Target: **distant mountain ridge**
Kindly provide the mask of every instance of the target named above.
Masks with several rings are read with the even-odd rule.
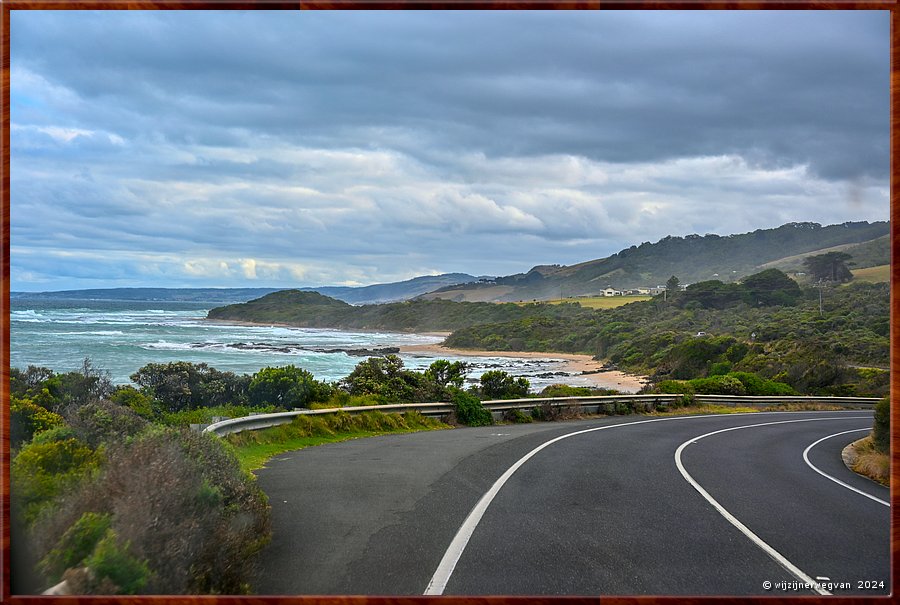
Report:
[[[661,285],[673,274],[684,284],[713,279],[733,281],[762,270],[769,263],[792,257],[804,255],[830,247],[873,242],[868,246],[860,246],[859,251],[865,250],[867,257],[873,255],[872,248],[886,248],[889,254],[889,222],[851,222],[827,226],[809,222],[791,223],[772,229],[761,229],[748,233],[723,236],[712,234],[680,237],[668,236],[655,243],[646,242],[632,246],[608,257],[568,266],[554,265],[536,266],[527,272],[458,286],[449,286],[424,295],[420,298],[431,300],[439,298],[458,301],[481,301],[504,302],[553,299],[595,294],[609,286],[620,290]]]
[[[236,303],[249,301],[288,288],[111,288],[107,289],[91,289],[44,292],[11,292],[10,299],[67,300],[162,301],[168,302]],[[316,292],[352,304],[376,304],[410,299],[438,288],[477,280],[476,276],[460,273],[452,273],[433,276],[422,276],[399,282],[356,287],[333,286],[300,288],[300,290]]]

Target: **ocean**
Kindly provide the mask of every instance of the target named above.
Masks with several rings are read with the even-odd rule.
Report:
[[[205,320],[210,304],[177,302],[84,300],[39,300],[16,298],[11,300],[10,366],[25,369],[28,365],[45,366],[57,372],[77,371],[88,357],[95,368],[108,371],[115,384],[130,384],[129,376],[145,364],[176,361],[203,362],[222,371],[251,374],[266,366],[294,365],[308,370],[319,380],[334,381],[348,375],[365,356],[349,354],[341,349],[370,349],[439,343],[442,337],[424,334],[349,331],[268,326],[247,326]],[[416,352],[399,354],[407,368],[421,370],[437,359],[462,360],[470,364],[469,381],[475,381],[486,370],[497,369],[528,378],[534,392],[552,383],[589,384],[583,377],[565,371],[565,362],[551,357],[523,359],[498,356],[466,357]]]

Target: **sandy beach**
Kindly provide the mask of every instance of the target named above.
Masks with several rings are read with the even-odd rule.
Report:
[[[432,356],[449,355],[461,357],[467,356],[488,357],[505,357],[525,359],[556,359],[564,361],[564,371],[580,374],[584,372],[597,372],[583,375],[583,377],[597,387],[615,389],[628,392],[638,392],[647,381],[646,377],[631,375],[615,370],[601,371],[602,363],[585,354],[573,354],[549,352],[529,352],[489,351],[462,349],[453,349],[445,347],[440,344],[405,345],[400,348],[402,353],[414,355],[419,354],[426,354]]]

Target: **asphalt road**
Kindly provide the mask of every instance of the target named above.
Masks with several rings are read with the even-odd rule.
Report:
[[[888,490],[847,470],[839,458],[842,447],[866,434],[864,430],[826,438],[805,452],[815,442],[836,433],[872,427],[870,411],[757,414],[677,418],[615,417],[586,421],[468,428],[363,439],[299,450],[277,457],[256,474],[272,505],[274,540],[261,554],[260,573],[253,584],[258,594],[349,594],[392,595],[445,594],[594,595],[598,594],[711,595],[813,595],[797,578],[830,578],[821,587],[836,595],[885,595],[890,591],[890,511]],[[518,461],[549,440],[576,432],[535,452],[499,486],[494,484]],[[477,521],[466,518],[491,487],[499,487]],[[842,485],[820,474],[813,467],[847,484]],[[688,479],[707,492],[706,498]]]

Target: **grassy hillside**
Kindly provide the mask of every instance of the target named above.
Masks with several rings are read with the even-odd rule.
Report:
[[[576,303],[583,307],[591,309],[607,309],[614,308],[631,303],[651,300],[651,296],[598,296],[596,297],[580,297],[560,299],[553,299],[545,302],[552,304],[571,303]]]
[[[421,300],[375,305],[354,306],[311,292],[289,290],[271,294],[249,302],[211,309],[208,314],[209,319],[242,321],[271,324],[283,324],[301,327],[386,330],[393,331],[450,331],[474,325],[539,317],[572,318],[589,315],[591,311],[574,304],[530,304],[460,303],[443,300],[429,301]]]
[[[863,243],[837,245],[783,258],[760,265],[760,269],[775,268],[787,272],[805,271],[804,260],[808,257],[838,251],[847,253],[852,257],[848,262],[848,266],[854,269],[861,269],[875,266],[886,265],[890,263],[890,235],[885,235]]]
[[[858,222],[824,227],[815,223],[792,223],[773,229],[763,229],[739,235],[691,235],[684,237],[667,237],[655,243],[644,242],[621,251],[609,257],[569,266],[537,266],[527,273],[497,278],[488,283],[470,284],[437,290],[427,296],[432,299],[469,300],[473,299],[502,301],[543,300],[594,294],[610,285],[619,289],[663,284],[674,274],[683,284],[712,279],[732,281],[759,271],[761,265],[794,256],[802,257],[825,248],[855,244],[888,236],[889,226],[888,222]],[[875,257],[884,246],[884,242],[876,242],[866,253]],[[855,254],[862,256],[864,251],[861,247]]]
[[[852,272],[855,281],[875,283],[890,283],[890,264],[886,265],[883,265],[861,269],[854,269]]]

